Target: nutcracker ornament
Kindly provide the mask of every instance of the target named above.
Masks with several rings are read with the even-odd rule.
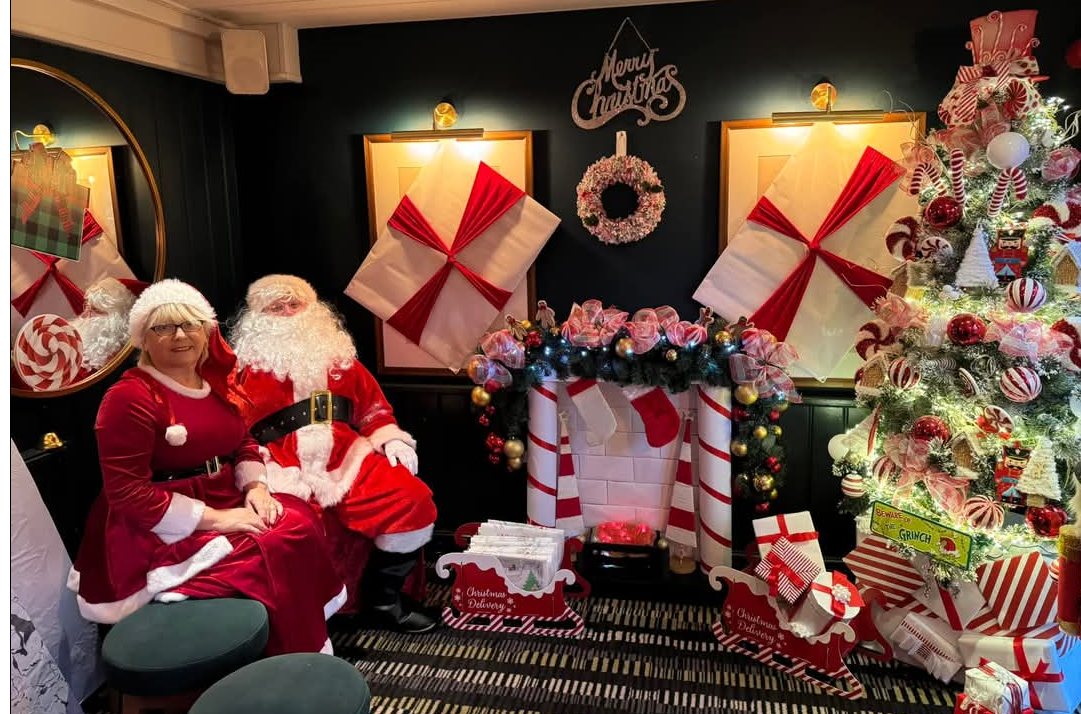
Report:
[[[995,274],[1002,284],[1022,277],[1022,272],[1028,261],[1029,252],[1024,243],[1025,227],[1000,228],[996,234],[996,242],[994,247],[989,251],[994,269]]]
[[[1031,449],[1022,446],[1020,442],[1014,442],[1014,444],[1005,446],[1003,450],[1003,456],[996,466],[995,473],[996,492],[999,502],[1016,505],[1023,505],[1025,497],[1016,487],[1029,461],[1031,454]]]

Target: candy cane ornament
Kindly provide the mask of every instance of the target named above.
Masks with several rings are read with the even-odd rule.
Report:
[[[950,153],[950,161],[949,165],[951,186],[953,197],[962,204],[965,200],[966,194],[964,183],[964,174],[965,158],[963,150],[959,149],[952,149]]]
[[[925,182],[929,181],[936,192],[936,196],[943,194],[942,185],[942,178],[941,173],[936,165],[928,162],[925,162],[918,165],[913,171],[911,179],[909,183],[908,192],[911,195],[918,195],[922,189]]]
[[[1004,169],[999,175],[988,206],[988,217],[995,217],[1000,213],[1006,198],[1008,191],[1012,188],[1016,201],[1024,201],[1027,197],[1027,180],[1023,171],[1018,167]]]

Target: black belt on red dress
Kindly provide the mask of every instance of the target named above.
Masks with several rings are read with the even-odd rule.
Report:
[[[327,424],[336,421],[350,423],[352,419],[352,402],[346,397],[335,395],[328,391],[318,391],[312,393],[309,398],[282,409],[257,423],[251,429],[252,436],[262,445],[276,441],[305,426],[312,424]]]
[[[156,482],[165,482],[185,479],[208,475],[213,475],[219,472],[222,466],[231,461],[229,456],[214,457],[200,466],[189,469],[173,471],[154,471],[151,477],[151,481]]]

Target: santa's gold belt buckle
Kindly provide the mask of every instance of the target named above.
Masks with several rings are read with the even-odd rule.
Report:
[[[332,393],[329,391],[316,391],[311,394],[310,399],[310,424],[330,424],[333,420],[333,406]],[[325,412],[325,417],[319,417],[318,399],[321,397],[325,398],[326,409]]]

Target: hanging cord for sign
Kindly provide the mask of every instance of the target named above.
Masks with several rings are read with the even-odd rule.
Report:
[[[882,90],[882,94],[885,94],[889,100],[889,107],[886,113],[893,113],[898,105],[905,108],[904,113],[910,125],[910,138],[916,141],[920,141],[924,139],[924,132],[920,129],[917,114],[913,108],[903,101],[895,100],[890,92],[886,90]]]
[[[644,38],[629,16],[624,18],[624,19],[616,33],[607,51],[607,52],[611,52],[615,45],[624,27],[629,23],[642,43],[650,50],[654,49]]]

